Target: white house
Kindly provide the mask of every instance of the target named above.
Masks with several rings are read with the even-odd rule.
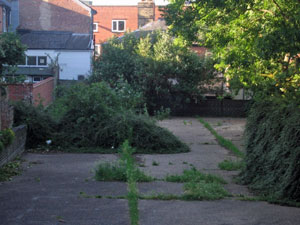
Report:
[[[93,49],[93,40],[91,34],[82,34],[60,31],[41,31],[19,30],[21,42],[27,46],[26,57],[24,60],[23,65],[19,65],[18,68],[17,74],[27,76],[27,81],[32,82],[37,82],[54,75],[49,66],[54,59],[58,56],[58,63],[60,67],[59,78],[61,80],[82,80],[90,74],[92,65]]]

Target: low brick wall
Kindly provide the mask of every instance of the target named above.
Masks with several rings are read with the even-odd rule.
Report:
[[[24,125],[19,126],[12,129],[15,133],[15,138],[12,144],[0,152],[0,167],[12,160],[18,155],[19,155],[24,152],[25,148],[26,139],[27,131],[27,127]]]
[[[2,97],[2,99],[0,96],[0,130],[7,129],[7,128],[11,128],[13,123],[13,117],[14,115],[13,108],[9,103],[7,99],[7,98]]]
[[[25,101],[35,105],[39,105],[41,103],[45,106],[47,106],[52,103],[53,99],[54,83],[54,77],[50,77],[40,82],[32,84],[33,83],[13,84],[9,84],[7,85],[8,91],[8,96],[9,100],[14,101]]]

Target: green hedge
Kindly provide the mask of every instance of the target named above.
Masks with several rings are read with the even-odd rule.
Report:
[[[15,136],[14,132],[10,129],[6,129],[1,131],[0,132],[0,152],[6,147],[10,145],[13,141]]]
[[[248,117],[245,135],[246,139],[246,147],[247,153],[245,158],[246,166],[241,175],[242,180],[245,184],[249,184],[252,189],[257,191],[261,194],[271,197],[296,201],[300,201],[300,109],[298,105],[277,100],[269,101],[270,100],[254,103]]]

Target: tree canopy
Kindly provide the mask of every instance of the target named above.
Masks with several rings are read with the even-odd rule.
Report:
[[[189,42],[196,42],[212,49],[214,56],[219,62],[214,66],[224,73],[230,81],[232,87],[238,88],[243,87],[251,90],[252,93],[257,94],[282,96],[291,99],[299,99],[300,85],[299,57],[300,49],[300,0],[194,0],[190,1],[178,0],[172,0],[165,10],[164,16],[172,32],[180,38]]]

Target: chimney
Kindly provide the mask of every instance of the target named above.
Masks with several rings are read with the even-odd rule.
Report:
[[[153,0],[140,0],[142,1],[138,2],[138,26],[139,28],[143,26],[148,23],[153,22],[155,19],[155,2],[154,4]]]

